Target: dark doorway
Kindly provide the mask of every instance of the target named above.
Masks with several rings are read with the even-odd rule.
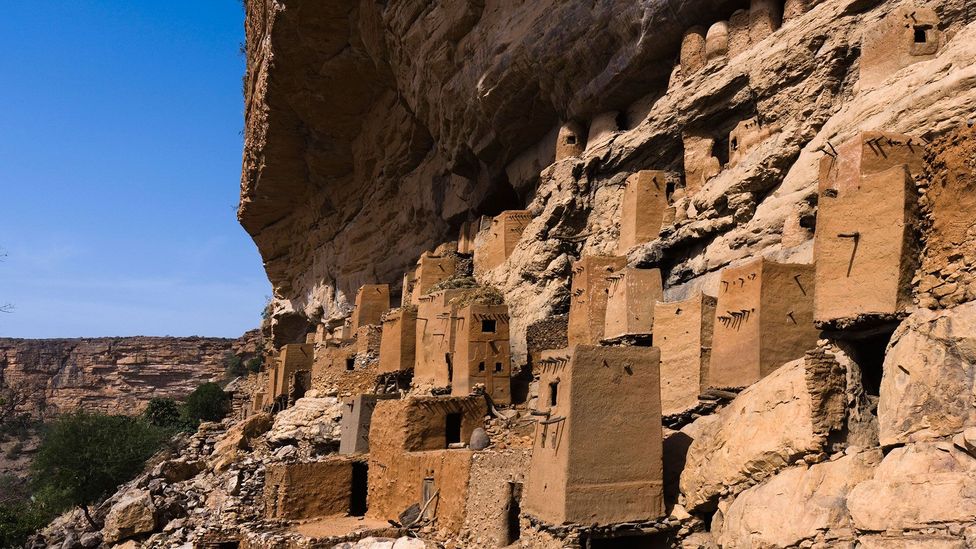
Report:
[[[860,369],[862,385],[866,394],[872,396],[880,396],[880,385],[883,373],[883,366],[886,348],[891,338],[893,331],[886,331],[850,341],[854,350],[852,357]]]
[[[446,446],[452,444],[461,442],[461,434],[462,418],[461,413],[449,413],[446,417]]]
[[[352,516],[364,516],[368,510],[367,503],[368,475],[368,464],[364,462],[353,462],[352,468],[351,491],[349,513]]]
[[[345,362],[346,370],[349,371],[353,371],[355,368],[355,358],[349,357],[351,358],[346,358]]]
[[[307,370],[303,370],[295,373],[293,378],[293,382],[291,394],[291,399],[292,403],[305,396],[306,392],[311,388],[311,372]]]
[[[712,153],[715,158],[719,160],[720,167],[723,168],[728,164],[730,153],[729,155],[730,142],[727,132],[719,136],[714,138],[713,149]]]
[[[914,42],[918,44],[923,44],[927,41],[926,32],[927,28],[920,26],[915,26],[913,30],[914,30]]]
[[[520,501],[522,496],[523,484],[514,482],[508,482],[509,493],[508,504],[506,515],[507,530],[506,545],[510,545],[520,539],[520,512],[521,514]]]

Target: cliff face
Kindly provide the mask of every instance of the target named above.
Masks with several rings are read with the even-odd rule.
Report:
[[[152,397],[183,398],[200,384],[221,377],[224,371],[224,355],[229,351],[241,352],[254,345],[245,340],[193,337],[180,338],[160,337],[121,337],[117,338],[54,339],[0,339],[0,380],[4,385],[24,387],[32,396],[25,409],[40,417],[80,408],[114,414],[131,414],[139,412]]]
[[[739,51],[727,66],[712,61],[684,74],[676,67],[683,33],[695,25],[703,30],[750,3],[731,1],[552,2],[473,1],[371,3],[347,0],[325,3],[249,0],[247,6],[246,132],[239,219],[258,245],[275,292],[273,323],[276,344],[298,341],[311,323],[347,314],[356,288],[365,283],[398,283],[404,270],[423,251],[454,237],[462,220],[523,206],[546,217],[540,235],[549,248],[534,263],[530,281],[535,293],[555,259],[605,250],[617,236],[612,221],[617,205],[604,194],[631,170],[650,168],[695,175],[695,138],[716,139],[721,150],[735,125],[752,117],[775,135],[763,143],[760,161],[724,170],[693,200],[677,206],[691,223],[677,226],[641,258],[646,263],[666,257],[673,287],[697,279],[756,252],[790,247],[782,256],[808,262],[810,249],[795,246],[809,239],[816,202],[817,161],[827,141],[844,141],[858,128],[939,134],[972,103],[963,78],[925,85],[919,79],[906,88],[876,87],[861,93],[858,75],[862,35],[897,5],[877,0],[821,3],[805,14],[795,6],[818,3],[788,1],[784,26],[771,37]],[[557,173],[551,167],[559,125],[572,120],[591,133],[584,160]],[[961,0],[917,3],[935,9],[948,38],[961,29],[969,14]],[[525,302],[542,316],[550,312],[555,291],[544,291],[546,306]],[[576,189],[552,187],[569,178],[579,183]],[[552,229],[572,243],[547,238]]]
[[[686,27],[725,15],[749,2],[710,0],[671,2],[655,0],[590,3],[551,1],[524,2],[451,0],[434,4],[417,0],[392,3],[345,0],[323,3],[292,1],[248,0],[247,9],[246,137],[239,218],[258,245],[277,298],[275,320],[279,342],[303,331],[305,318],[332,317],[345,311],[358,286],[367,282],[395,282],[422,251],[455,236],[460,223],[476,214],[491,214],[519,205],[531,196],[539,171],[550,163],[560,120],[587,119],[603,111],[626,110],[636,99],[664,92]]]

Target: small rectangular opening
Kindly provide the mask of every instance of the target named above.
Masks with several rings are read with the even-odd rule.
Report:
[[[489,319],[483,319],[481,325],[482,323],[482,333],[494,333],[496,330],[496,321]]]
[[[555,407],[558,402],[558,382],[554,382],[549,384],[550,399],[550,407]]]
[[[567,144],[576,144],[577,140],[576,136],[574,135],[568,135],[567,137],[566,135],[566,140]]]
[[[352,473],[349,514],[352,516],[364,516],[368,510],[367,503],[368,479],[368,464],[364,462],[354,462],[352,465]]]
[[[449,413],[446,417],[446,443],[445,447],[448,447],[449,445],[461,442],[461,436],[462,418],[461,413]]]
[[[508,501],[506,517],[507,517],[507,541],[506,545],[510,545],[520,539],[520,513],[521,515],[520,501],[522,496],[523,484],[515,482],[508,482]]]
[[[926,43],[927,39],[927,28],[922,26],[916,26],[913,28],[914,34],[914,42],[917,44],[921,44]]]
[[[345,362],[345,366],[347,371],[351,371],[355,369],[355,358],[346,358]]]
[[[500,362],[496,362],[494,372],[497,373],[501,373],[503,370],[503,364]]]
[[[637,534],[613,537],[601,538],[592,538],[585,540],[586,544],[584,546],[593,549],[652,549],[662,547],[671,547],[674,541],[670,533],[666,532],[654,534]]]
[[[480,362],[478,368],[479,372],[483,372],[487,369],[486,368],[484,361]]]

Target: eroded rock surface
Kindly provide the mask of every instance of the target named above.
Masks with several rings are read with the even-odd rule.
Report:
[[[858,484],[848,495],[848,505],[855,527],[862,531],[924,533],[936,538],[951,533],[958,536],[963,527],[973,530],[972,525],[976,519],[976,459],[946,443],[918,443],[892,450],[878,466],[872,479]],[[966,536],[971,541],[976,541],[976,531],[972,531]]]
[[[690,510],[714,508],[718,497],[736,493],[774,474],[780,469],[808,458],[816,459],[823,451],[830,431],[839,428],[844,422],[845,377],[843,368],[824,354],[817,353],[787,364],[740,393],[732,403],[713,418],[708,418],[705,428],[695,437],[688,450],[680,484],[685,506]]]
[[[976,399],[976,302],[971,302],[949,309],[936,311],[921,309],[906,319],[892,337],[891,347],[885,358],[878,410],[881,445],[890,445],[914,441],[935,439],[952,435],[968,427],[976,427],[976,408],[973,404]]]
[[[859,483],[871,477],[882,456],[879,450],[860,452],[855,450],[835,460],[806,467],[802,465],[784,470],[764,483],[744,491],[736,497],[724,512],[718,540],[722,547],[751,549],[797,547],[802,543],[816,541],[833,544],[853,541],[854,534],[846,502],[849,491]]]

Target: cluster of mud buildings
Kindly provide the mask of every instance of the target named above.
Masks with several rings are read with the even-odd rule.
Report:
[[[403,279],[399,307],[391,308],[398,291],[385,283],[361,286],[351,316],[341,325],[322,325],[302,344],[285,345],[249,410],[284,410],[311,390],[351,396],[343,408],[341,446],[337,455],[319,462],[276,465],[268,469],[266,487],[269,517],[299,519],[348,513],[411,525],[425,521],[449,533],[476,522],[504,546],[523,536],[572,528],[591,546],[624,538],[652,538],[666,531],[662,422],[678,422],[743,389],[815,347],[821,334],[872,333],[900,318],[911,303],[910,283],[917,266],[918,195],[913,179],[922,163],[923,143],[917,138],[880,131],[863,132],[846,143],[827,144],[821,161],[813,264],[780,263],[760,256],[722,271],[715,296],[699,292],[681,301],[665,301],[661,271],[628,262],[628,252],[659,237],[661,230],[681,220],[705,181],[738,162],[776,131],[757,118],[741,121],[718,152],[714,138],[686,134],[684,175],[652,170],[633,172],[620,189],[618,256],[583,256],[573,265],[569,314],[531,325],[525,364],[512,362],[509,311],[500,294],[475,282],[480,274],[504,267],[533,218],[529,211],[510,211],[464,224],[457,239],[422,255]],[[781,21],[808,9],[804,0],[754,0],[752,9],[740,11],[706,29],[694,27],[686,33],[673,79],[702,70],[712,59],[728,59],[776,30]],[[933,12],[902,10],[866,35],[860,66],[862,84],[935,53],[941,40]],[[555,162],[582,154],[588,145],[615,129],[613,113],[591,120],[587,131],[579,122],[566,123],[558,137]],[[485,433],[486,418],[507,419],[517,415],[530,444],[502,444]]]

